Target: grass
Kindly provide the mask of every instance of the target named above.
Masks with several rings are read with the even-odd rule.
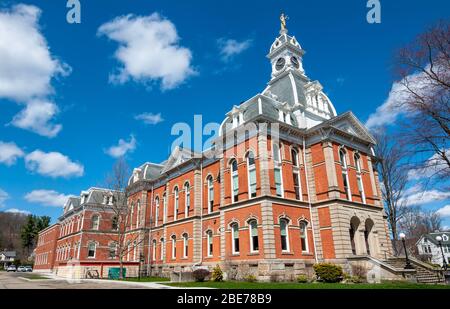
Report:
[[[136,282],[163,282],[170,281],[170,279],[161,277],[144,277],[140,278],[129,278],[121,279],[125,281]]]
[[[333,283],[296,283],[290,282],[270,283],[254,282],[256,283],[246,282],[229,281],[225,282],[214,282],[211,281],[207,282],[195,282],[173,283],[167,283],[166,285],[177,287],[184,287],[188,288],[193,287],[197,287],[225,289],[450,289],[450,286],[446,285],[436,285],[420,284],[405,282],[385,282],[377,284],[355,284]]]

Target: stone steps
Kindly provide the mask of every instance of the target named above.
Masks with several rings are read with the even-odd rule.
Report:
[[[428,269],[418,264],[414,264],[414,267],[416,271],[416,278],[419,283],[435,284],[444,282],[444,280],[438,273]],[[405,269],[404,268],[406,264],[405,259],[390,259],[383,261],[386,263],[396,268],[403,269]]]

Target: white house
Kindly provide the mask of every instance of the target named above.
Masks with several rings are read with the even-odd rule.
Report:
[[[433,233],[425,234],[420,237],[416,244],[419,254],[428,257],[430,262],[436,264],[443,265],[442,251],[448,264],[449,264],[450,252],[450,232],[435,232]],[[441,238],[442,250],[436,238],[440,236]]]
[[[1,251],[0,254],[0,264],[3,264],[3,266],[8,265],[14,261],[16,257],[16,252],[14,251]]]

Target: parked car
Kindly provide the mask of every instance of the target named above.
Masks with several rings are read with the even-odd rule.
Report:
[[[7,272],[16,272],[16,266],[15,265],[11,265],[7,267]]]
[[[20,266],[17,268],[17,272],[26,272],[26,270],[25,266]]]
[[[25,266],[27,272],[32,272],[33,270],[31,266]]]

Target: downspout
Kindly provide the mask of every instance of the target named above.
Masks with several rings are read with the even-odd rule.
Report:
[[[318,263],[317,250],[316,242],[315,237],[315,230],[313,217],[312,212],[312,206],[310,192],[308,176],[308,171],[306,163],[306,147],[305,138],[303,135],[303,162],[305,170],[306,181],[306,185],[308,197],[309,212],[310,214],[312,232],[313,236],[314,254],[315,262]]]

